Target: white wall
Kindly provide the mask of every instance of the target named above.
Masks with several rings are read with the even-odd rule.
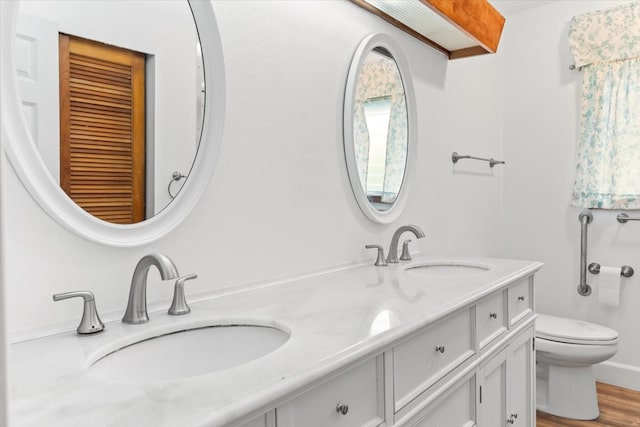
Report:
[[[5,277],[5,265],[4,250],[5,244],[4,239],[0,238],[0,426],[6,426],[8,422],[8,406],[7,365],[7,347],[6,320]],[[7,164],[0,157],[0,236],[4,235],[5,231],[4,224],[4,215],[3,211],[4,201],[4,174],[7,168]],[[0,153],[4,154],[4,132],[0,132]],[[5,21],[2,19],[3,25]]]
[[[364,249],[365,243],[387,243],[398,224],[416,223],[424,228],[427,238],[414,242],[424,253],[497,256],[500,242],[503,170],[499,165],[490,175],[487,164],[461,163],[455,174],[450,159],[451,151],[499,158],[502,148],[502,125],[500,101],[502,74],[500,58],[492,56],[448,62],[445,57],[348,1],[307,1],[216,1],[212,3],[219,22],[227,75],[227,101],[224,140],[213,178],[199,205],[175,231],[151,245],[138,248],[116,249],[85,241],[61,228],[36,205],[10,168],[7,174],[4,210],[8,230],[1,236],[9,249],[5,252],[10,341],[75,326],[80,316],[80,302],[51,302],[52,293],[80,289],[94,290],[103,320],[120,319],[125,308],[132,271],[139,257],[151,251],[164,252],[173,258],[182,273],[197,272],[200,279],[189,283],[189,295],[236,287],[258,280],[295,274],[375,258],[375,254]],[[416,91],[419,140],[417,168],[411,196],[404,213],[396,223],[386,226],[370,223],[358,209],[348,181],[342,145],[342,105],[348,68],[357,45],[364,36],[375,31],[390,33],[400,44],[408,60]],[[171,296],[171,284],[161,283],[155,270],[150,277],[148,300],[165,308]]]
[[[588,261],[608,266],[632,265],[637,272],[632,278],[623,280],[621,306],[615,309],[597,302],[598,276],[588,274],[588,282],[595,286],[591,297],[580,296],[576,291],[579,281],[580,227],[578,216],[582,209],[569,206],[569,198],[574,177],[578,114],[577,110],[582,76],[579,71],[570,71],[568,67],[573,62],[569,51],[567,35],[570,20],[576,14],[615,6],[624,2],[606,1],[561,1],[510,16],[507,21],[500,48],[504,63],[504,155],[508,162],[504,177],[504,257],[537,259],[545,264],[537,279],[537,308],[541,312],[596,322],[618,330],[620,337],[619,352],[608,366],[598,368],[598,375],[605,380],[640,390],[640,309],[640,223],[620,224],[614,219],[618,212],[594,211],[594,220],[590,226]]]
[[[196,125],[196,109],[198,101],[196,66],[196,54],[197,34],[187,2],[133,0],[122,2],[99,0],[71,1],[31,0],[20,3],[20,13],[38,17],[56,24],[60,32],[144,53],[151,56],[153,81],[147,80],[147,91],[152,103],[147,105],[148,112],[152,112],[151,125],[147,133],[147,143],[154,143],[152,184],[155,213],[160,211],[172,201],[166,189],[175,170],[188,175],[197,148]],[[180,183],[173,183],[172,189],[174,196],[180,188]],[[51,141],[51,145],[59,146],[57,135]],[[46,163],[59,162],[57,157],[51,160],[44,159]]]

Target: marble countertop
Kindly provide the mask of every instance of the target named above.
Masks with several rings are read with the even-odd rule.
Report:
[[[70,332],[10,345],[10,419],[12,427],[60,426],[220,426],[246,414],[266,409],[272,401],[281,400],[310,382],[368,355],[380,352],[404,336],[521,278],[534,273],[543,265],[537,262],[486,258],[447,258],[446,262],[487,264],[489,270],[457,275],[450,275],[406,269],[411,266],[443,262],[442,258],[416,256],[412,262],[386,267],[362,266],[217,298],[192,304],[192,312],[184,316],[168,316],[165,311],[150,313],[150,321],[142,325],[126,325],[119,322],[107,323],[104,333],[82,337]],[[291,334],[287,342],[272,353],[237,367],[196,377],[143,384],[128,384],[96,378],[87,369],[98,355],[126,340],[138,339],[187,328],[221,324],[256,324],[280,327]]]

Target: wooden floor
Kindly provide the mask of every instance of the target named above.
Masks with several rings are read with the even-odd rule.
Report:
[[[591,421],[582,421],[570,420],[547,414],[537,411],[537,427],[640,427],[640,392],[601,383],[597,383],[597,387],[599,403],[600,416],[597,420]]]

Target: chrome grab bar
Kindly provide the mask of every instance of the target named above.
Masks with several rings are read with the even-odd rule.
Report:
[[[470,159],[484,161],[489,162],[489,166],[492,168],[497,164],[506,164],[506,162],[504,161],[496,160],[492,158],[486,159],[488,158],[483,158],[467,155],[460,155],[456,152],[453,152],[451,157],[454,164],[458,162],[458,160],[463,159]]]
[[[593,214],[587,210],[580,213],[579,218],[581,225],[581,241],[580,264],[580,283],[578,287],[578,293],[583,296],[587,296],[591,294],[591,287],[586,283],[587,271],[587,225],[593,221]]]
[[[630,216],[625,213],[622,213],[617,216],[617,221],[622,224],[626,223],[629,221],[640,221],[640,218],[634,218],[628,217]]]

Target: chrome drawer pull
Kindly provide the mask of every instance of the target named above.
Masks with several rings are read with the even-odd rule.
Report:
[[[523,296],[518,296],[518,301],[524,301],[525,299],[525,297]]]
[[[497,313],[490,313],[489,317],[493,319],[497,319]]]
[[[444,353],[445,351],[445,346],[436,346],[435,349],[436,352]]]
[[[341,413],[339,414],[345,415],[348,413],[349,407],[347,404],[339,403],[338,403],[336,407],[336,412]]]

